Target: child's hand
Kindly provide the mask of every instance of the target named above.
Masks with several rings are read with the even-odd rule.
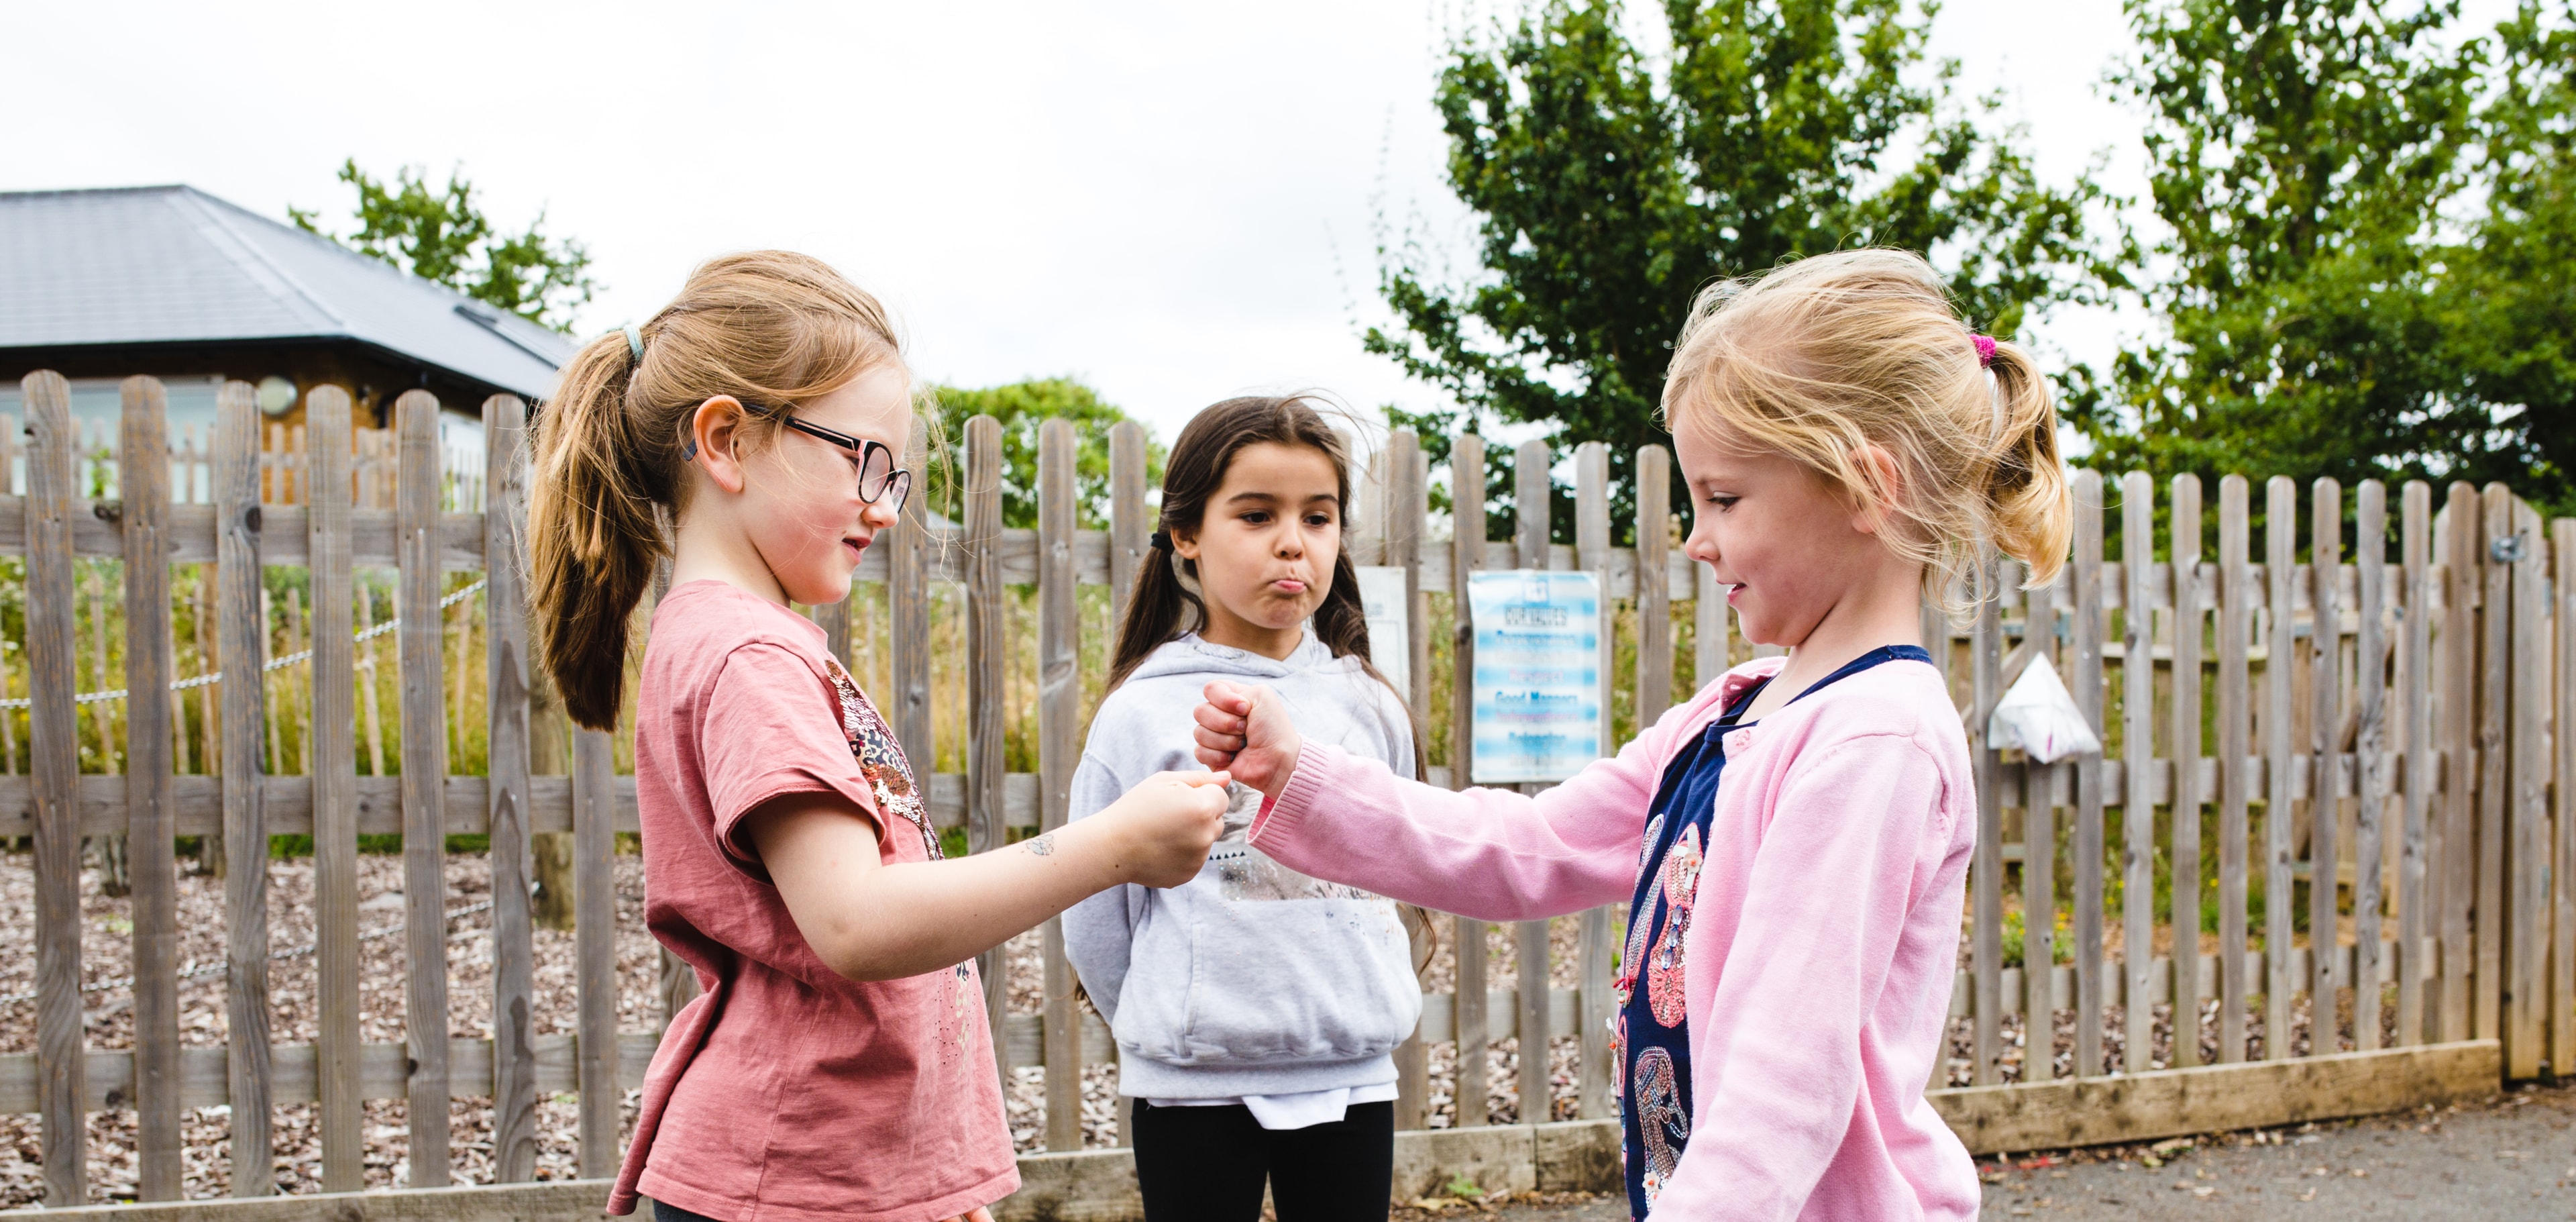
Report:
[[[1145,779],[1100,813],[1115,821],[1123,848],[1120,860],[1129,863],[1127,881],[1154,887],[1176,887],[1195,879],[1223,826],[1223,816],[1228,804],[1228,773],[1222,772],[1164,772]]]
[[[1260,791],[1266,799],[1276,800],[1294,766],[1303,743],[1282,701],[1267,686],[1240,687],[1221,681],[1210,681],[1203,690],[1205,702],[1195,710],[1196,757],[1209,767],[1229,769],[1233,778]]]

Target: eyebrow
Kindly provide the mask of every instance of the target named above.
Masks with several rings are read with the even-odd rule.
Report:
[[[1248,502],[1273,503],[1293,499],[1264,491],[1249,490],[1236,494],[1228,499],[1228,504]],[[1337,494],[1326,493],[1307,498],[1306,503],[1328,502],[1338,506],[1340,502]]]

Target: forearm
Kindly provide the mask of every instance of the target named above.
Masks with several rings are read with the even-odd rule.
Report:
[[[804,937],[827,966],[853,981],[897,979],[943,969],[970,958],[1042,922],[1089,895],[1127,879],[1128,869],[1108,826],[1071,827],[1002,849],[944,861],[885,864],[845,872],[825,885],[797,887],[789,906]]]
[[[1251,841],[1277,860],[1305,873],[1433,908],[1489,920],[1515,920],[1566,913],[1624,898],[1630,893],[1646,795],[1610,761],[1537,799],[1500,789],[1443,790],[1396,776],[1382,764],[1308,742],[1280,797],[1253,826]]]

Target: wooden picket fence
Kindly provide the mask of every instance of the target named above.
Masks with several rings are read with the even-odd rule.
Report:
[[[0,1057],[0,1110],[40,1113],[48,1204],[83,1201],[83,1114],[113,1105],[135,1111],[142,1200],[180,1194],[180,1109],[228,1103],[233,1192],[272,1191],[271,1106],[317,1100],[326,1190],[360,1186],[362,1099],[408,1099],[410,1186],[448,1183],[450,1098],[491,1099],[496,1179],[531,1179],[538,1094],[579,1093],[581,1174],[614,1169],[622,1091],[637,1084],[659,1032],[617,1029],[611,856],[636,816],[609,734],[575,734],[570,776],[533,775],[521,570],[526,406],[506,395],[485,402],[482,469],[450,473],[431,395],[399,398],[380,502],[353,470],[363,457],[344,391],[311,391],[303,439],[262,446],[252,386],[223,387],[204,504],[173,496],[160,385],[127,380],[116,500],[90,499],[62,378],[26,378],[25,494],[0,500],[0,553],[26,558],[27,772],[0,776],[0,837],[33,835],[39,914],[36,1054]],[[1980,828],[1953,1017],[1963,1054],[1926,1086],[1956,1125],[1981,1125],[1997,1092],[2037,1099],[2059,1072],[2049,1024],[2016,1042],[2017,1015],[2076,1013],[2065,1055],[2074,1078],[2145,1082],[2203,1060],[2325,1063],[2377,1051],[2498,1039],[2511,1077],[2576,1064],[2576,822],[2561,816],[2559,770],[2576,776],[2576,734],[2552,737],[2551,720],[2576,713],[2576,619],[2553,575],[2576,572],[2576,521],[2542,522],[2506,489],[2404,487],[2393,533],[2385,488],[2268,483],[2259,563],[2244,479],[2220,481],[2215,564],[2205,562],[2200,483],[2183,476],[2162,493],[2139,475],[2120,480],[2119,530],[2107,529],[2103,481],[2077,471],[2074,561],[2052,586],[2026,591],[2003,563],[1967,618],[1925,613],[1926,635],[1972,731],[2032,657],[2051,657],[2094,722],[2106,751],[2043,767],[1975,741]],[[932,817],[980,852],[1063,823],[1086,716],[1082,585],[1105,585],[1116,622],[1152,531],[1142,430],[1113,428],[1108,530],[1078,530],[1074,429],[1062,419],[1041,425],[1035,530],[1004,529],[999,423],[979,416],[962,428],[959,525],[927,525],[925,498],[862,561],[855,599],[811,611],[877,695],[910,758],[934,768],[940,692],[962,703],[962,771],[929,776]],[[1522,514],[1514,539],[1486,539],[1483,440],[1455,440],[1450,537],[1433,537],[1429,474],[1415,437],[1398,431],[1374,457],[1347,538],[1355,560],[1405,571],[1408,651],[1376,660],[1403,675],[1418,719],[1447,725],[1434,783],[1466,783],[1473,645],[1456,614],[1475,570],[1546,568],[1597,572],[1625,674],[1603,665],[1604,705],[1642,726],[1725,668],[1752,657],[1707,569],[1681,556],[1664,449],[1639,451],[1634,548],[1613,547],[1608,449],[1575,452],[1575,544],[1552,544],[1543,514]],[[1430,1043],[1458,1047],[1458,1124],[1480,1125],[1494,1041],[1518,1037],[1522,1120],[1551,1118],[1547,1037],[1576,1041],[1575,1117],[1610,1117],[1609,987],[1621,913],[1580,913],[1573,989],[1551,989],[1548,921],[1517,927],[1517,980],[1491,980],[1482,923],[1454,921],[1454,991],[1427,997],[1422,1029],[1400,1054],[1399,1126],[1424,1122]],[[159,693],[172,683],[172,565],[214,565],[215,662],[234,675],[268,659],[260,565],[310,569],[309,659],[299,682],[219,683],[209,770],[175,769],[170,701],[125,700],[123,775],[78,775],[74,557],[124,558],[125,690]],[[236,846],[295,831],[315,839],[322,1019],[315,1044],[270,1046],[264,871],[226,872],[228,1044],[183,1046],[177,1028],[173,838],[214,834]],[[1043,1012],[1011,1015],[998,951],[983,968],[1002,1068],[1043,1067],[1046,1150],[1082,1148],[1081,1068],[1116,1056],[1106,1029],[1080,1008],[1054,923],[1045,930]],[[136,1035],[130,1051],[83,1048],[79,911],[82,838],[123,833],[131,845]],[[357,836],[404,835],[407,1043],[362,1044],[358,1024]],[[494,1038],[431,1038],[446,1024],[445,835],[491,836]],[[537,1036],[530,1020],[532,832],[571,832],[578,913],[578,1035]],[[359,775],[352,566],[398,570],[399,776]],[[447,660],[441,584],[460,569],[485,574],[484,774],[450,775]],[[1035,586],[1034,773],[1007,772],[1015,587]],[[2185,1094],[2168,1131],[2264,1115],[2266,1078]],[[275,771],[266,723],[288,697],[309,708],[299,774]],[[1546,504],[1555,454],[1535,441],[1514,455],[1517,505]],[[962,651],[943,659],[933,610],[942,587],[962,586]],[[694,984],[665,957],[663,1021]],[[2032,1131],[2028,1120],[1970,1139],[1981,1150]],[[2060,1141],[2101,1140],[2106,1128],[2067,1124]],[[927,445],[914,445],[915,486],[927,487]],[[2158,1015],[2185,1033],[2157,1051]]]

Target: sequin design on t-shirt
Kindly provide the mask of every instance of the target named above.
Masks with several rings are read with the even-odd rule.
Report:
[[[942,860],[945,855],[936,833],[928,826],[926,805],[903,751],[873,704],[836,660],[826,659],[827,672],[835,687],[841,707],[843,726],[852,752],[881,810],[889,811],[915,826],[922,838],[928,860]],[[951,1055],[962,1054],[971,1027],[968,1019],[982,991],[972,960],[951,968],[952,985],[949,1024]]]
[[[870,701],[836,660],[826,659],[827,672],[835,686],[841,708],[843,727],[853,754],[880,808],[904,819],[919,829],[928,859],[939,860],[945,856],[937,836],[928,826],[926,805],[902,749]]]

